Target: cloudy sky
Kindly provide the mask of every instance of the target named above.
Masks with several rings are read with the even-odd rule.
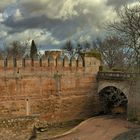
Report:
[[[105,36],[104,26],[106,22],[116,19],[117,17],[115,10],[121,8],[125,4],[133,4],[137,2],[137,0],[1,0],[0,3],[0,46],[3,46],[3,44],[11,42],[14,40],[25,41],[25,40],[34,39],[38,46],[45,49],[52,48],[57,48],[61,46],[67,40],[71,40],[74,42],[80,41],[81,42],[86,40],[91,41],[95,39],[98,35],[100,37]]]

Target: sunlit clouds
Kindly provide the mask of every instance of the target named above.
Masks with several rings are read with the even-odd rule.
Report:
[[[71,40],[74,42],[81,41],[79,42],[86,41],[91,41],[98,36],[102,36],[101,37],[105,35],[104,26],[106,22],[113,20],[117,18],[116,8],[121,8],[122,4],[129,4],[133,5],[136,1],[124,0],[120,1],[112,0],[59,0],[39,0],[41,1],[35,0],[5,0],[0,2],[0,29],[1,27],[0,36],[0,40],[8,43],[14,40],[24,41],[30,38],[35,40],[40,47],[45,48],[50,48],[52,47],[57,48],[61,46],[66,40]]]

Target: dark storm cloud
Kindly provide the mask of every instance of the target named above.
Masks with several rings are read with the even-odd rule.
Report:
[[[100,33],[104,35],[103,31],[105,23],[116,18],[116,14],[113,8],[118,8],[125,4],[134,2],[136,0],[107,0],[109,1],[103,0],[39,0],[18,0],[14,4],[9,0],[5,0],[6,2],[0,2],[1,13],[4,13],[5,17],[3,22],[0,23],[10,29],[7,32],[10,37],[8,38],[15,38],[18,36],[22,37],[26,39],[26,37],[30,31],[36,34],[41,31],[45,32],[43,36],[40,37],[41,42],[43,40],[42,44],[46,44],[46,43],[50,44],[56,41],[60,42],[70,38],[74,40],[84,38],[86,39],[91,37],[92,38],[96,37]],[[49,37],[45,34],[50,33]],[[16,0],[12,0],[12,2],[16,1]],[[60,43],[55,43],[58,44]]]
[[[47,17],[42,15],[43,16],[32,17],[25,19],[17,21],[15,21],[14,17],[11,17],[4,21],[3,24],[5,24],[5,25],[13,28],[13,30],[17,29],[17,30],[21,28],[25,30],[25,29],[38,28],[48,28],[46,27],[50,28],[51,26],[55,26],[57,22],[58,23],[61,21],[59,20],[52,20],[48,18]]]
[[[136,0],[107,0],[107,5],[112,6],[116,9],[119,9],[121,6],[132,3],[138,1]]]
[[[37,0],[32,0],[28,1],[30,0],[27,0],[19,2],[21,3],[21,4],[24,8],[24,12],[28,13],[30,15],[35,12],[36,14],[37,15],[46,12],[44,13],[48,14],[47,11],[51,11],[51,13],[56,14],[58,14],[59,9],[61,9],[63,5],[63,2],[66,0],[59,0],[61,1],[56,0],[52,0],[48,2],[47,1],[43,1],[41,2]]]
[[[51,19],[45,16],[41,16],[37,17],[33,17],[26,19],[18,21],[14,21],[14,18],[12,17],[9,18],[3,23],[7,26],[11,27],[12,29],[9,33],[13,34],[11,33],[21,32],[21,30],[34,29],[32,28],[44,29],[44,28],[46,29],[54,35],[52,36],[54,36],[60,39],[64,39],[66,37],[71,34],[71,35],[75,33],[76,32],[75,27],[78,26],[79,23],[78,20],[71,20],[63,21],[59,19]]]
[[[23,3],[24,5],[24,9],[21,9],[26,11],[26,13],[30,13],[29,15],[35,12],[36,14],[36,16],[31,16],[23,19],[18,21],[15,20],[14,16],[11,16],[5,20],[4,24],[7,26],[12,28],[12,33],[17,32],[21,32],[19,31],[33,28],[45,28],[52,33],[53,36],[62,40],[63,39],[73,35],[74,34],[80,29],[81,31],[86,29],[85,28],[85,27],[90,29],[90,28],[94,27],[95,29],[97,28],[101,28],[102,24],[103,26],[104,18],[104,14],[101,12],[99,12],[99,7],[96,7],[96,5],[89,5],[84,3],[80,3],[80,5],[75,6],[74,9],[78,14],[78,16],[73,17],[66,20],[60,19],[55,18],[47,16],[47,14],[45,15],[37,15],[39,14],[38,12],[40,9],[47,12],[50,12],[50,10],[48,9],[47,10],[42,7],[46,7],[45,6],[39,3],[34,3],[33,6],[31,2],[28,2],[28,5],[27,3]],[[57,11],[59,6],[57,5],[55,10]],[[54,3],[49,4],[49,6],[48,7],[52,6]],[[84,9],[86,11],[87,9],[87,13],[84,13]]]

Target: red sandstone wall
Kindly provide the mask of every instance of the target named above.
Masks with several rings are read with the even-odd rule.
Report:
[[[22,64],[21,61],[18,61],[16,69],[11,67],[12,63],[4,70],[1,65],[0,84],[0,116],[2,117],[32,115],[38,114],[49,121],[62,121],[75,119],[87,117],[91,116],[93,113],[97,111],[96,98],[97,90],[96,75],[99,66],[99,62],[91,64],[90,66],[83,67],[83,65],[76,66],[76,61],[71,67],[65,63],[64,67],[60,66],[60,61],[57,66],[58,67],[54,66],[50,67],[46,66],[47,61],[43,61],[42,65],[44,66],[40,67],[38,61],[34,62],[34,66],[30,66],[30,60],[28,60],[25,68],[22,68]]]

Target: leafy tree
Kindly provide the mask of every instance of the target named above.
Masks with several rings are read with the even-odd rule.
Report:
[[[37,56],[37,48],[35,43],[34,40],[32,40],[30,52],[30,58],[33,58]]]

